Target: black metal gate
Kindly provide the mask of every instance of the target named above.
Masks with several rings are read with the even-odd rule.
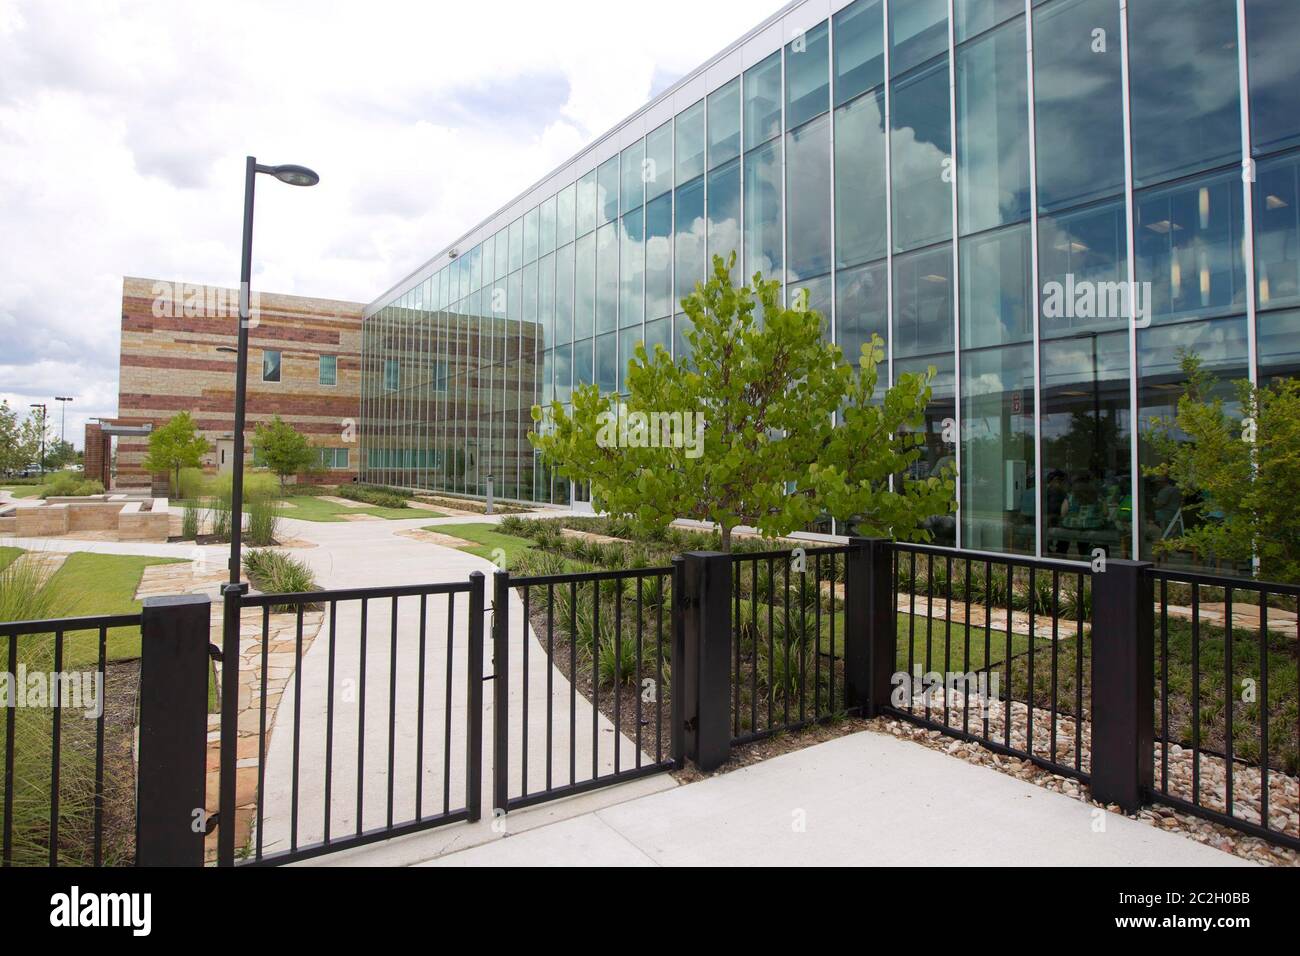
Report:
[[[514,577],[502,570],[494,579],[492,732],[493,742],[493,808],[498,813],[587,791],[673,768],[671,670],[674,628],[674,567],[652,568]]]

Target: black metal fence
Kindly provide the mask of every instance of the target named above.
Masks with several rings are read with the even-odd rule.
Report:
[[[1088,780],[1090,768],[1089,731],[1092,572],[1088,566],[1064,562],[979,555],[934,547],[900,543],[894,545],[893,604],[896,615],[895,667],[888,713],[1079,779]]]
[[[1300,850],[1300,798],[1297,791],[1300,757],[1300,714],[1297,707],[1297,642],[1300,636],[1296,612],[1300,588],[1182,571],[1155,568],[1151,573],[1155,590],[1154,669],[1157,709],[1150,759],[1153,797],[1178,808],[1265,839]]]
[[[493,609],[493,808],[502,812],[671,768],[671,650],[674,592],[672,567],[645,568],[512,577],[506,570],[495,574]]]
[[[732,554],[688,553],[661,567],[494,578],[491,673],[484,674],[485,578],[477,572],[464,582],[253,597],[230,585],[221,657],[220,813],[212,820],[217,863],[280,863],[480,816],[483,777],[489,775],[491,806],[502,812],[693,763],[707,771],[722,765],[735,745],[844,714],[888,715],[1088,783],[1093,798],[1132,812],[1153,799],[1279,844],[1300,848],[1300,716],[1297,711],[1300,588],[1166,569],[1122,559],[1091,566],[854,538],[846,545]],[[23,665],[61,673],[72,660],[104,672],[113,627],[141,627],[137,775],[114,772],[109,717],[73,722],[64,708],[8,708],[3,718],[3,864],[203,863],[206,837],[189,816],[206,805],[210,602],[187,596],[149,599],[140,614],[0,624],[0,652],[11,676]],[[484,775],[482,747],[485,681],[492,681],[492,769]],[[106,835],[123,816],[135,826],[129,855],[119,854]],[[138,802],[111,792],[119,779],[134,780]]]
[[[3,822],[0,826],[0,861],[5,865],[99,865],[132,861],[132,846],[111,847],[106,861],[104,840],[106,803],[105,758],[106,713],[103,704],[103,679],[107,669],[109,630],[141,625],[141,613],[0,623],[0,635],[5,636],[5,723],[0,759],[3,764]],[[66,671],[69,664],[79,668],[94,667],[92,678],[99,684],[93,701],[83,699],[84,684]],[[114,812],[134,817],[134,794],[115,793]],[[26,699],[33,690],[40,690],[37,699]]]
[[[284,863],[480,816],[484,579],[478,571],[465,582],[249,596],[227,587],[227,620],[235,620],[246,637],[227,631],[223,649],[220,863]],[[324,611],[323,630],[314,640],[328,642],[325,655],[312,655],[312,665],[304,669],[305,617]],[[239,655],[259,655],[260,666],[239,671]],[[291,733],[271,734],[271,719],[291,722]],[[467,638],[457,640],[457,619],[467,621]],[[254,677],[253,685],[239,684],[241,673]]]
[[[732,554],[732,591],[731,638],[733,669],[731,691],[732,744],[742,744],[783,731],[798,729],[845,711],[843,656],[844,636],[844,561],[849,549],[843,546],[823,546],[759,552],[744,552]]]

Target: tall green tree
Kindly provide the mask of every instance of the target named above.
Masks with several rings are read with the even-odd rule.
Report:
[[[153,430],[149,435],[148,451],[143,464],[150,472],[167,472],[171,478],[172,492],[178,491],[181,468],[201,466],[202,456],[210,450],[210,443],[198,433],[190,412],[181,411],[162,426]]]
[[[4,401],[0,401],[0,472],[19,470],[38,461],[40,456],[42,423],[41,416],[34,412],[22,417]]]
[[[1173,416],[1155,420],[1149,434],[1159,464],[1145,469],[1146,475],[1167,478],[1181,493],[1185,533],[1157,544],[1159,552],[1189,551],[1206,561],[1245,565],[1257,557],[1259,576],[1272,581],[1300,584],[1300,380],[1284,379],[1259,388],[1244,379],[1233,383],[1240,417],[1234,414],[1197,356],[1185,353],[1181,361],[1189,382]]]
[[[269,469],[279,477],[282,494],[287,477],[304,472],[315,462],[316,453],[306,437],[276,415],[271,422],[258,424],[255,431],[253,445]]]
[[[680,516],[717,524],[723,550],[730,550],[733,528],[746,524],[766,535],[788,534],[824,514],[856,523],[863,531],[927,541],[922,519],[954,509],[952,475],[913,481],[906,477],[907,467],[920,455],[919,437],[905,430],[922,424],[933,374],[906,375],[877,402],[875,392],[883,346],[877,337],[864,351],[858,371],[844,360],[839,346],[825,342],[818,313],[781,305],[779,284],[755,274],[752,286],[735,287],[730,276],[735,254],[713,258],[713,276],[681,302],[694,328],[687,334],[691,355],[674,360],[661,346],[651,356],[641,344],[627,369],[628,398],[621,402],[590,385],[573,391],[571,412],[558,402],[532,411],[540,426],[529,438],[559,476],[590,483],[594,508],[627,517],[642,530],[658,530]]]

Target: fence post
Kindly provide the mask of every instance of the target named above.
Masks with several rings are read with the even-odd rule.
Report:
[[[1152,784],[1152,749],[1154,741],[1154,692],[1153,587],[1149,562],[1108,559],[1102,571],[1092,574],[1093,622],[1091,640],[1091,787],[1093,799],[1105,804],[1117,804],[1126,812],[1136,812]]]
[[[481,818],[482,789],[483,679],[485,592],[484,574],[480,571],[473,571],[470,576],[467,665],[467,749],[466,776],[466,806],[469,822],[475,822]]]
[[[683,555],[682,573],[683,585],[681,673],[677,671],[674,658],[674,700],[681,696],[681,729],[685,755],[705,771],[714,770],[730,757],[730,683],[731,635],[730,602],[732,559],[730,554],[714,552],[688,552]]]
[[[202,866],[204,862],[206,776],[210,622],[210,599],[202,594],[145,598],[142,609],[136,833],[136,866]]]
[[[247,581],[223,584],[223,626],[221,674],[220,762],[219,767],[218,831],[218,866],[233,866],[235,849],[235,815],[238,727],[238,691],[241,644],[240,636],[242,597],[248,592],[249,586]]]
[[[500,570],[494,573],[493,630],[493,816],[506,813],[508,805],[509,769],[508,754],[508,671],[509,667],[508,632],[509,571]]]
[[[676,768],[684,767],[686,755],[685,724],[686,715],[684,681],[686,658],[684,604],[686,599],[685,566],[684,558],[680,555],[672,557],[672,596],[671,619],[672,630],[670,650],[672,662],[681,662],[681,667],[673,672],[676,676],[670,676],[670,756]]]
[[[893,598],[893,543],[890,539],[853,536],[849,540],[850,550],[846,558],[845,587],[845,656],[846,708],[858,707],[862,717],[877,717],[889,701],[895,669],[895,634],[897,618]]]

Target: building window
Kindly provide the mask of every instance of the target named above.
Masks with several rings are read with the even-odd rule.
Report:
[[[263,350],[263,357],[262,380],[266,382],[281,382],[281,352],[277,350]]]
[[[398,360],[394,359],[386,359],[384,367],[384,389],[387,391],[397,391],[400,386],[400,368]]]
[[[349,466],[349,450],[345,448],[323,448],[316,448],[316,463],[319,468],[338,470],[346,470]]]
[[[337,383],[337,356],[331,355],[319,355],[318,380],[318,384],[325,386],[335,386]]]

